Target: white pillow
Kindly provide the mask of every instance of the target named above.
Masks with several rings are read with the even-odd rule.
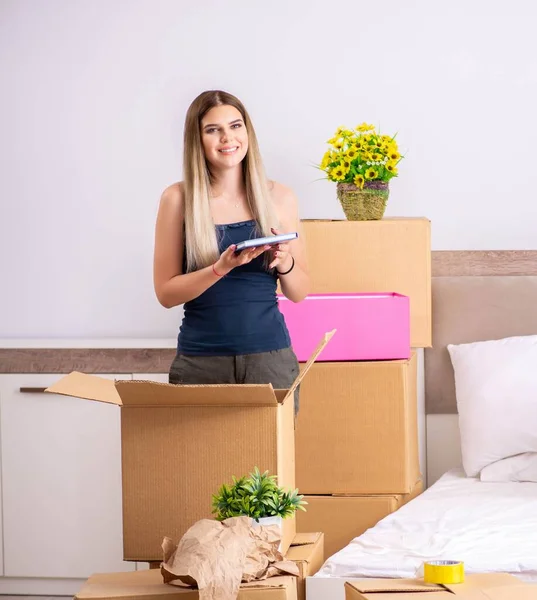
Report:
[[[454,369],[463,466],[468,477],[476,477],[484,467],[502,459],[527,452],[537,452],[537,335],[512,337],[496,340],[447,346]]]
[[[496,462],[483,468],[480,474],[481,481],[490,482],[537,482],[537,452],[528,452],[519,455],[510,457]]]

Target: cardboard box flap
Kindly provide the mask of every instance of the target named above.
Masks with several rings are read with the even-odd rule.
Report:
[[[244,406],[276,406],[278,401],[271,384],[245,384],[237,385],[233,384],[209,385],[179,385],[146,381],[132,381],[126,380],[116,382],[115,386],[124,406],[136,406],[140,407],[155,406],[227,406],[231,407]]]
[[[292,544],[286,554],[286,559],[296,562],[310,563],[313,560],[317,560],[317,556],[315,550],[319,543],[323,534],[319,533],[308,533],[304,534],[296,534]],[[300,536],[303,535],[305,540],[310,540],[300,544]],[[299,541],[297,544],[297,537]]]
[[[101,600],[113,598],[123,599],[148,598],[162,596],[177,595],[178,589],[173,586],[164,584],[160,569],[112,573],[100,573],[92,575],[83,585],[79,591],[74,597],[80,600]]]
[[[478,573],[466,577],[464,582],[460,584],[444,584],[444,587],[450,591],[456,596],[470,600],[508,600],[512,599],[521,600],[537,600],[537,586],[531,586],[523,582],[519,578],[507,573]]]
[[[290,547],[308,545],[313,544],[319,539],[322,534],[321,532],[312,532],[308,533],[296,533],[296,534]]]
[[[61,379],[45,390],[46,392],[70,396],[119,405],[123,405],[121,399],[117,391],[113,380],[103,378],[74,371]]]
[[[358,593],[357,598],[367,598],[373,600],[378,595],[379,599],[393,595],[393,600],[398,600],[404,598],[418,598],[422,592],[436,592],[420,597],[433,599],[446,598],[468,600],[537,600],[537,587],[525,583],[512,575],[505,573],[482,573],[468,575],[463,583],[438,585],[425,583],[422,579],[369,579],[349,581],[344,583],[347,588]]]
[[[422,581],[414,579],[405,579],[373,578],[368,580],[352,581],[346,583],[353,587],[362,594],[381,593],[400,593],[405,592],[409,593],[434,592],[442,592],[446,590],[443,586],[434,584],[428,584]]]
[[[197,405],[214,406],[275,406],[279,403],[271,384],[215,385],[177,385],[147,381],[120,380],[116,381],[78,372],[72,372],[47,388],[46,392],[59,394],[123,406],[193,406]]]
[[[468,592],[471,589],[485,589],[516,585],[521,583],[519,579],[507,573],[478,573],[467,576],[462,584],[444,584],[445,587],[455,593],[460,592],[461,588]]]
[[[283,401],[292,395],[315,361],[324,348],[336,332],[338,330],[334,329],[332,331],[325,333],[323,337],[314,351],[307,362],[305,366],[301,371],[288,391]]]

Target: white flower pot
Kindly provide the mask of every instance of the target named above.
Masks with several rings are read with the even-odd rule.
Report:
[[[254,518],[254,525],[259,525],[266,526],[277,525],[280,531],[282,531],[282,524],[283,520],[281,516],[271,516],[267,517],[260,518],[257,522]]]
[[[281,516],[272,516],[268,517],[259,518],[259,520],[252,519],[252,527],[261,526],[271,526],[275,525],[279,528],[280,535],[282,535],[283,525],[283,520]],[[277,550],[281,550],[281,540]]]

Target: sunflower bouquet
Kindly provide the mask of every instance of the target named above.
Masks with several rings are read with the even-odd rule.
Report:
[[[366,182],[388,182],[392,178],[398,175],[398,164],[402,157],[399,151],[395,136],[377,134],[375,127],[366,123],[362,123],[353,130],[339,127],[332,138],[327,142],[330,146],[322,158],[319,168],[327,174],[327,179],[337,183],[354,184],[358,189],[363,189]]]

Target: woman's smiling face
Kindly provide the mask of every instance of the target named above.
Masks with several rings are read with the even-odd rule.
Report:
[[[246,155],[248,148],[248,135],[242,115],[235,107],[228,105],[219,105],[209,110],[204,116],[201,123],[201,139],[206,159],[212,170],[223,170],[235,167],[240,164]]]

